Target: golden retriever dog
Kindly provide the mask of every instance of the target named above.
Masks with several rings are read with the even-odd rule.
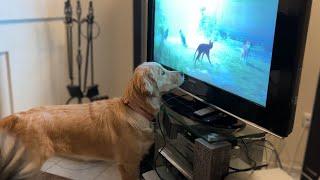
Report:
[[[4,174],[8,174],[7,177],[16,177],[11,172],[16,172],[12,168],[19,168],[24,172],[29,172],[34,169],[39,170],[44,162],[49,158],[55,155],[59,155],[96,160],[113,160],[117,163],[121,176],[123,180],[139,179],[139,164],[153,142],[153,130],[151,126],[151,122],[159,111],[161,104],[161,94],[169,91],[181,85],[184,79],[181,73],[174,71],[168,71],[158,64],[153,62],[148,62],[137,67],[123,97],[107,100],[103,100],[87,104],[47,106],[34,108],[24,112],[16,113],[7,117],[0,121],[1,132],[10,135],[12,142],[7,142],[12,148],[1,146],[1,157],[10,156],[11,161],[16,161],[25,160],[24,156],[20,155],[16,158],[12,158],[12,154],[27,153],[30,158],[29,163],[21,167],[9,166],[11,162],[1,163],[0,169],[0,173]],[[17,139],[21,142],[23,146],[14,146],[18,143]]]

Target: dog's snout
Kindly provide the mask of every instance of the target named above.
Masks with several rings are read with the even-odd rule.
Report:
[[[184,81],[184,73],[180,72],[178,72],[177,76],[178,74],[178,78],[177,81],[178,79],[178,84],[181,85]]]
[[[184,79],[184,73],[180,72],[178,72],[178,78],[180,79]]]
[[[184,77],[184,73],[180,72],[179,73],[180,77],[184,78],[182,77]]]

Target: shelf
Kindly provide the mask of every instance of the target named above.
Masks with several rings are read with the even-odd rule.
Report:
[[[180,114],[176,112],[169,107],[165,107],[164,110],[166,115],[172,123],[178,124],[190,132],[198,138],[201,138],[210,143],[226,141],[233,140],[250,137],[264,137],[266,133],[256,128],[249,125],[242,129],[234,132],[230,134],[231,133],[224,133],[217,129],[210,126],[191,119]]]
[[[144,173],[143,176],[144,180],[160,180],[160,177],[165,180],[176,180],[175,176],[169,171],[168,171],[167,167],[163,166],[159,166],[161,167],[157,167],[157,172],[154,170]],[[159,174],[159,175],[157,174],[158,172]]]
[[[192,173],[192,168],[187,165],[188,164],[187,162],[183,162],[183,158],[181,158],[177,157],[177,155],[172,153],[169,149],[165,147],[162,151],[158,150],[163,157],[171,164],[182,174],[186,177],[186,178],[191,180],[193,176]]]

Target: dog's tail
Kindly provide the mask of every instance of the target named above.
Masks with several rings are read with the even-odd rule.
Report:
[[[1,179],[26,179],[31,177],[35,175],[36,173],[34,166],[29,159],[30,156],[22,142],[20,142],[18,138],[10,134],[6,129],[6,128],[10,129],[10,126],[14,124],[15,118],[14,116],[10,116],[0,121],[0,175]]]

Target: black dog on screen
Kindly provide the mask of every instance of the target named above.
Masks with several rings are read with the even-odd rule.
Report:
[[[194,62],[196,65],[196,62],[201,60],[201,61],[203,60],[203,56],[206,55],[209,62],[211,65],[210,56],[210,50],[211,50],[213,46],[213,43],[210,39],[209,44],[200,44],[197,49],[194,55]]]

